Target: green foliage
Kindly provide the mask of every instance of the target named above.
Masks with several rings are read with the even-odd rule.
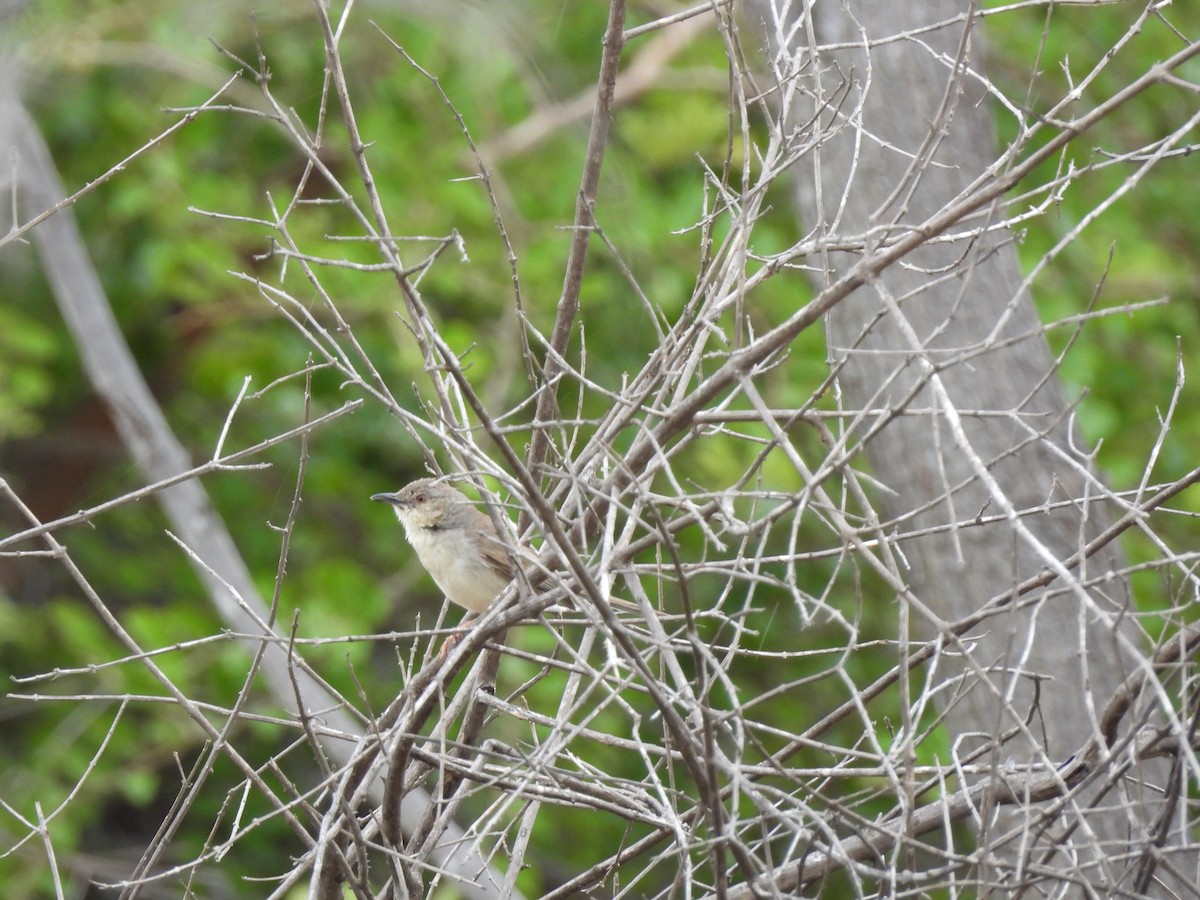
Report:
[[[1132,192],[1122,187],[1141,167],[1142,160],[1111,162],[1132,148],[1150,145],[1179,127],[1178,96],[1155,86],[1117,118],[1103,121],[1028,180],[1027,188],[1069,165],[1097,167],[1079,178],[1045,216],[1032,221],[1019,248],[1027,270],[1078,228],[1083,230],[1060,251],[1033,288],[1046,323],[1077,315],[1089,305],[1114,313],[1083,326],[1085,339],[1072,342],[1060,370],[1070,392],[1081,399],[1077,419],[1088,441],[1102,445],[1097,461],[1112,485],[1139,484],[1176,388],[1177,361],[1194,358],[1200,345],[1200,277],[1193,248],[1200,245],[1200,220],[1188,210],[1182,186],[1200,179],[1200,155],[1192,153],[1165,160],[1144,174]],[[1114,7],[1111,15],[1093,17],[1081,9],[1056,8],[1051,29],[1042,10],[996,17],[988,23],[993,46],[1005,49],[991,54],[993,75],[1012,96],[1028,96],[1033,110],[1042,111],[1096,66],[1104,65],[1082,98],[1087,108],[1107,100],[1158,61],[1181,48],[1177,33],[1196,33],[1200,19],[1194,6],[1172,8],[1169,20],[1152,17],[1138,36],[1110,59],[1103,56],[1141,12],[1133,7]],[[1167,484],[1188,472],[1197,464],[1192,449],[1200,440],[1200,418],[1181,405],[1169,424],[1169,437],[1147,478],[1148,484]],[[1178,547],[1193,543],[1191,523],[1178,517],[1160,517],[1157,532]],[[1140,601],[1151,606],[1170,602],[1156,574],[1144,573],[1133,580]],[[1158,553],[1137,531],[1125,539],[1132,561],[1144,560]],[[1080,329],[1074,323],[1049,331],[1053,349],[1062,353]],[[1194,513],[1200,510],[1196,492],[1186,492],[1172,505]],[[1014,123],[1010,116],[998,115],[1002,145],[1012,138]],[[1110,197],[1114,201],[1085,228],[1085,215]],[[1156,301],[1162,305],[1132,313],[1120,312],[1124,307]],[[1030,79],[1032,53],[1042,55],[1036,76]]]
[[[12,436],[23,436],[34,432],[39,424],[36,411],[50,400],[55,385],[48,365],[55,355],[56,339],[46,324],[30,317],[19,310],[0,306],[0,432]]]
[[[311,348],[235,270],[279,283],[265,228],[187,211],[199,210],[266,219],[289,201],[305,162],[277,130],[252,117],[210,111],[73,208],[123,329],[172,423],[198,460],[208,458],[246,375],[254,390],[302,367]],[[478,142],[493,140],[551,98],[563,102],[593,84],[604,4],[531,4],[520,28],[486,10],[466,9],[467,23],[409,18],[385,5],[350,20],[343,42],[359,123],[395,234],[462,234],[469,260],[442,259],[420,284],[452,348],[470,353],[471,379],[495,388],[496,409],[515,401],[527,387],[510,353],[517,336],[509,264],[482,186],[456,121],[435,90],[382,36],[386,33],[436,76]],[[1088,392],[1079,417],[1117,485],[1136,484],[1172,391],[1177,335],[1186,357],[1200,347],[1200,279],[1193,259],[1200,233],[1189,186],[1200,180],[1200,153],[1161,165],[1058,256],[1034,289],[1047,321],[1079,314],[1101,280],[1101,309],[1171,296],[1165,307],[1093,321],[1063,362],[1063,375],[1075,393]],[[244,61],[258,58],[250,19],[210,5],[99,2],[39,4],[24,24],[27,57],[39,60],[29,97],[68,186],[84,185],[179,117],[163,110],[201,104],[233,67],[206,39],[209,35]],[[366,499],[421,472],[421,452],[377,404],[314,435],[278,618],[286,624],[298,610],[300,637],[330,637],[409,627],[416,608],[429,615],[430,585],[411,565],[397,528]],[[605,165],[599,225],[638,285],[668,317],[679,314],[695,285],[703,166],[722,172],[728,139],[724,97],[709,87],[724,77],[720,41],[710,35],[690,49],[686,64],[711,70],[695,86],[654,90],[621,112]],[[222,630],[181,550],[163,537],[164,522],[145,499],[64,535],[72,555],[143,648],[169,648]],[[52,438],[90,400],[43,282],[7,259],[0,315],[0,432],[7,438]],[[587,124],[576,123],[493,172],[531,322],[545,330],[559,296]],[[180,784],[174,754],[192,763],[203,750],[203,736],[179,711],[134,701],[85,786],[87,801],[71,803],[53,823],[60,854],[83,849],[117,803],[159,814]],[[121,708],[116,700],[31,702],[9,700],[0,795],[24,817],[65,798]],[[46,601],[0,596],[0,659],[9,675],[102,665],[128,656],[71,584],[57,583]],[[295,443],[263,454],[273,469],[213,475],[204,481],[265,593],[270,596],[298,464]],[[594,241],[583,295],[587,375],[609,387],[637,368],[656,343],[627,277],[610,252]],[[425,377],[393,314],[402,302],[389,276],[326,268],[323,281],[401,403],[417,409]],[[308,16],[276,11],[256,19],[274,90],[310,126],[316,115],[323,68],[319,32]],[[219,707],[231,706],[244,686],[246,647],[221,639],[155,657],[171,680]],[[1124,163],[1089,173],[1023,235],[1022,259],[1031,268],[1131,172]],[[323,674],[352,697],[356,673],[375,709],[382,709],[400,686],[392,646],[351,642],[312,653]],[[893,638],[891,599],[871,581],[833,584],[833,565],[817,562],[796,575],[814,595],[828,590],[846,617],[866,623],[862,640]],[[819,647],[844,638],[832,622],[804,622],[766,585],[747,624],[760,632],[763,654],[792,652],[800,629]],[[245,447],[303,421],[299,384],[246,400],[233,422],[226,450]],[[1164,133],[1178,118],[1151,103],[1073,146],[1063,158],[1081,166]],[[989,26],[997,76],[1014,92],[1038,43],[1045,11],[997,16]],[[781,407],[806,399],[826,375],[822,336],[813,328],[766,383]],[[163,695],[163,686],[135,661],[51,681],[55,694]],[[1060,60],[1079,72],[1093,63],[1078,29],[1056,29],[1029,97],[1036,110],[1065,89]],[[714,440],[690,447],[681,465],[701,484],[726,484],[756,458],[755,444]],[[376,262],[374,249],[325,239],[330,234],[362,233],[339,208],[312,206],[297,221],[297,238],[359,263]],[[299,849],[277,821],[228,859],[227,876],[276,874]],[[85,483],[45,517],[102,501],[137,484],[128,464],[100,458]],[[595,828],[615,845],[622,827],[565,811],[534,838],[562,853],[565,866]],[[1181,407],[1151,481],[1167,481],[1194,466],[1200,417]],[[799,276],[769,281],[752,295],[751,320],[763,331],[793,313],[805,288]],[[1161,30],[1133,43],[1088,93],[1090,102],[1107,96],[1160,56]],[[31,894],[47,888],[40,858],[25,852],[0,862],[0,881]],[[775,252],[798,238],[786,197],[756,235],[758,253]],[[194,821],[209,824],[242,775],[223,759]],[[335,124],[321,159],[344,183],[353,183],[353,161]],[[314,379],[314,415],[354,399],[331,374]],[[895,652],[850,657],[846,670],[865,681],[895,661]],[[263,760],[296,735],[263,725],[247,732]],[[845,686],[825,677],[812,685],[811,708],[828,709],[845,700]],[[331,328],[314,292],[293,265],[283,283]],[[552,709],[564,683],[558,675],[537,681],[525,701]],[[765,485],[787,491],[790,468],[769,456],[760,469]],[[1086,29],[1122,29],[1121,8],[1086,11]],[[806,711],[783,704],[763,711],[763,721],[789,730]],[[591,726],[618,735],[632,727],[627,712],[606,709]],[[741,673],[756,696],[774,677],[767,663]],[[541,653],[553,649],[549,634],[530,627],[517,639]],[[250,109],[262,101],[245,76],[230,101]],[[504,673],[514,686],[539,674],[515,659]],[[314,175],[303,199],[329,198],[333,189]],[[594,763],[617,769],[620,755],[599,747]],[[288,759],[305,781],[314,778],[311,759]],[[251,704],[266,715],[278,713],[252,685]],[[703,606],[716,589],[701,579],[691,586]],[[525,872],[520,884],[532,894],[541,886],[539,873]],[[1139,593],[1164,594],[1157,577],[1146,576]],[[684,533],[679,552],[694,556],[699,543]],[[730,161],[736,176],[747,149],[738,144]],[[894,702],[882,712],[896,728],[902,717]],[[187,851],[199,852],[204,833],[186,836]],[[592,395],[582,411],[592,414],[607,401]],[[779,584],[790,575],[778,565],[765,573]],[[828,765],[818,752],[805,752],[802,763]],[[650,713],[644,697],[629,697],[630,708]],[[946,739],[923,747],[947,758]],[[413,600],[398,611],[389,607],[397,594]],[[144,844],[157,819],[130,839]],[[413,262],[430,248],[405,245]],[[1053,332],[1063,349],[1072,327]]]

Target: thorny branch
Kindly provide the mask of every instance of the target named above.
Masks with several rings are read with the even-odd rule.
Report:
[[[0,554],[40,554],[66,570],[135,663],[151,673],[163,694],[123,698],[114,730],[131,704],[176,704],[210,743],[136,872],[121,884],[127,896],[164,877],[195,876],[263,824],[221,811],[235,827],[184,862],[166,865],[177,829],[222,756],[237,768],[240,792],[264,799],[300,848],[272,897],[307,887],[313,897],[425,897],[450,881],[473,897],[518,896],[517,876],[541,863],[536,832],[581,809],[600,823],[579,871],[537,872],[543,895],[759,897],[807,891],[839,896],[1020,889],[1101,891],[1106,884],[1145,894],[1194,864],[1197,706],[1191,667],[1200,632],[1188,609],[1200,591],[1196,552],[1171,547],[1162,525],[1200,470],[1157,484],[1155,476],[1185,391],[1185,355],[1137,485],[1105,487],[1089,452],[1055,442],[1076,411],[1025,403],[1057,375],[1058,359],[1021,401],[1002,408],[972,402],[953,379],[1049,329],[1006,329],[1024,293],[1057,254],[1096,220],[1079,221],[995,313],[995,324],[980,340],[944,347],[909,318],[933,288],[964,281],[1010,246],[1009,231],[1050,210],[1070,186],[1122,163],[1129,174],[1094,213],[1134,190],[1145,173],[1186,152],[1196,116],[1184,116],[1164,138],[1042,176],[1090,130],[1122,114],[1152,88],[1195,94],[1185,77],[1200,42],[1187,41],[1110,96],[1082,105],[1107,59],[1035,115],[984,76],[972,59],[973,29],[982,19],[1048,3],[971,11],[881,36],[855,20],[855,39],[822,43],[810,18],[779,4],[770,25],[738,23],[723,3],[705,4],[630,28],[623,1],[613,0],[597,49],[598,73],[560,296],[552,314],[526,306],[493,172],[444,86],[391,34],[385,38],[452,110],[508,253],[527,392],[490,402],[419,287],[461,238],[446,234],[418,265],[405,260],[355,107],[357,90],[342,57],[355,11],[314,4],[327,69],[312,122],[274,96],[265,51],[251,64],[229,57],[263,94],[254,116],[283,133],[304,165],[291,196],[254,222],[269,233],[282,279],[238,273],[307,342],[313,357],[270,388],[284,391],[304,377],[305,422],[243,450],[226,451],[226,433],[247,398],[239,394],[208,462],[193,466],[155,418],[146,386],[95,376],[133,443],[150,432],[167,448],[140,489],[54,522],[38,523],[2,480],[0,489],[30,524],[0,541]],[[542,579],[521,577],[445,656],[402,659],[403,687],[384,710],[335,691],[317,675],[296,624],[283,636],[274,619],[305,489],[308,436],[349,412],[390,412],[433,470],[471,478],[490,508],[503,496],[520,511],[517,523],[491,508],[502,536],[535,555]],[[248,572],[178,523],[179,545],[254,656],[234,701],[201,704],[137,642],[68,555],[58,533],[129,503],[185,488],[195,504],[202,476],[247,470],[263,451],[299,439],[299,460],[269,606],[259,600]],[[683,304],[645,292],[602,224],[601,176],[630,42],[715,28],[730,86],[730,138],[724,167],[703,165],[702,265]],[[753,249],[781,184],[844,136],[853,137],[851,193],[864,147],[887,144],[863,113],[876,71],[841,71],[828,53],[918,46],[946,72],[935,115],[868,227],[841,227],[845,204],[786,249],[761,256]],[[1042,671],[1030,661],[1026,628],[1040,628],[1058,604],[1076,610],[1078,630],[1105,628],[1124,656],[1086,659],[1082,672],[1123,666],[1111,691],[1083,683],[1091,735],[1066,748],[1044,741],[1045,692],[1068,689],[1075,672]],[[641,367],[614,380],[569,348],[591,313],[579,303],[593,233],[636,288],[640,304],[619,307],[659,339]],[[415,403],[398,399],[330,287],[329,270],[390,273],[406,336],[420,359]],[[933,213],[917,215],[912,201],[933,171],[966,91],[978,89],[1018,119],[1016,139]],[[848,351],[895,360],[868,403],[846,405],[841,358],[815,385],[793,386],[790,354],[809,328],[866,292],[879,302]],[[967,616],[948,616],[913,567],[922,543],[944,539],[968,566],[975,533],[1014,563]],[[929,423],[929,439],[947,460],[926,503],[893,515],[884,510],[895,485],[865,469],[863,456],[913,422]],[[379,255],[371,264],[337,259],[305,245],[303,194],[313,178],[325,182],[349,224],[340,238],[367,242]],[[754,308],[760,291],[806,266],[821,271],[818,289],[774,322]],[[1017,498],[999,473],[1034,450],[1054,464],[1054,489],[1036,502]],[[1137,604],[1108,602],[1146,570],[1174,588],[1146,628]],[[276,727],[292,741],[263,765],[244,757],[236,727],[249,722]],[[319,416],[308,407],[313,371],[330,371],[360,397]],[[1147,538],[1153,557],[1106,569],[1101,555],[1130,530]],[[38,234],[78,196],[47,196],[9,235]],[[253,676],[262,670],[291,720],[249,711]],[[335,117],[346,131],[354,184],[322,154]],[[950,717],[972,703],[987,703],[993,728],[954,734]],[[1001,422],[1012,442],[999,454],[983,451],[969,422]],[[1107,803],[1134,824],[1119,842],[1096,824]],[[22,824],[53,861],[49,812]],[[905,338],[901,350],[874,350],[869,338],[886,322]],[[979,650],[992,633],[1013,629],[1012,653],[994,657]],[[1038,527],[1051,516],[1070,522],[1070,544],[1054,544]],[[1164,4],[1149,4],[1113,49],[1135,40]],[[292,783],[291,756],[317,760],[307,784]],[[1082,341],[1105,309],[1069,317]],[[890,287],[895,271],[923,275],[911,292]],[[559,127],[540,110],[516,134]],[[618,595],[639,605],[641,616],[619,615],[609,601]],[[215,96],[170,129],[218,111]],[[1170,760],[1167,782],[1154,781],[1153,759]],[[982,491],[979,507],[961,506],[966,488]],[[932,49],[949,29],[952,51]],[[656,54],[637,77],[663,66]],[[825,263],[851,254],[844,271]]]

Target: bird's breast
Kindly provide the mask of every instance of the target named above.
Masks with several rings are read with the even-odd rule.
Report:
[[[413,529],[408,532],[408,537],[422,564],[449,600],[476,613],[484,612],[508,582],[487,567],[467,536],[460,530],[431,531],[427,529]]]

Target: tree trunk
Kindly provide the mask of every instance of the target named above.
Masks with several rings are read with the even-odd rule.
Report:
[[[926,244],[833,309],[826,322],[829,353],[846,410],[879,410],[897,416],[866,445],[868,460],[881,485],[880,510],[904,532],[942,526],[942,531],[902,543],[914,593],[945,622],[960,621],[1049,565],[1060,574],[1042,593],[1027,595],[971,632],[969,657],[948,653],[938,664],[965,679],[946,714],[960,756],[1016,729],[1017,733],[989,756],[996,765],[1027,761],[1062,762],[1097,733],[1096,719],[1118,683],[1129,674],[1142,642],[1126,611],[1131,601],[1120,552],[1111,544],[1076,566],[1062,565],[1109,524],[1102,492],[1071,428],[1071,411],[1006,227],[977,233],[1004,220],[1004,208],[993,208],[944,234],[957,239]],[[997,158],[992,111],[979,74],[979,36],[963,21],[928,30],[923,27],[961,17],[966,5],[949,0],[915,3],[869,0],[814,5],[815,53],[807,24],[758,0],[750,6],[756,35],[767,34],[781,74],[793,74],[804,100],[791,108],[789,122],[801,136],[823,135],[794,168],[794,191],[809,237],[843,248],[810,260],[819,288],[847,272],[864,254],[920,226],[984,174]],[[982,884],[1012,883],[1021,877],[1011,864],[1068,866],[1092,885],[1128,884],[1129,870],[1099,843],[1117,838],[1124,853],[1153,823],[1155,804],[1139,805],[1113,791],[1100,803],[1108,812],[1069,807],[1051,831],[1068,830],[1062,839],[1035,834],[1043,808],[1031,807],[984,823],[984,845],[1013,828],[1030,831],[988,855],[1004,868],[983,876]],[[912,612],[922,637],[934,636],[942,627]],[[861,428],[874,427],[879,416],[868,414]],[[1050,842],[1064,851],[1044,856]],[[880,40],[909,32],[909,39]]]

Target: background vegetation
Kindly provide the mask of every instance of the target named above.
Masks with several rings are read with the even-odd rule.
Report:
[[[460,237],[419,282],[442,334],[493,412],[526,396],[508,254],[445,91],[487,160],[520,277],[524,314],[535,329],[548,329],[559,297],[589,121],[565,105],[594,91],[605,4],[531,1],[482,4],[366,4],[349,18],[342,44],[360,126],[395,234]],[[293,194],[305,162],[271,122],[229,112],[207,112],[72,207],[122,329],[172,427],[198,461],[209,458],[246,377],[254,391],[303,368],[312,348],[251,283],[230,273],[250,273],[320,307],[295,265],[285,275],[260,224]],[[0,556],[0,673],[16,679],[63,670],[61,678],[8,685],[0,743],[0,830],[5,896],[42,896],[52,888],[45,846],[25,838],[28,822],[56,810],[50,833],[69,895],[82,895],[87,880],[118,881],[151,840],[206,739],[179,709],[145,701],[159,686],[123,649],[59,567],[38,556]],[[68,192],[88,183],[214,93],[242,61],[267,60],[273,94],[304,121],[315,120],[325,62],[317,19],[305,4],[281,4],[253,13],[241,3],[108,2],[35,4],[10,19],[3,38],[4,76],[15,80],[50,145]],[[442,600],[415,561],[390,513],[367,499],[425,473],[424,453],[384,406],[328,370],[313,373],[311,418],[365,395],[364,406],[313,433],[277,620],[317,643],[304,656],[340,692],[379,712],[397,695],[416,628],[437,618]],[[1200,343],[1200,218],[1194,212],[1200,153],[1161,163],[1058,256],[1034,287],[1044,322],[1079,314],[1094,294],[1101,308],[1169,298],[1163,305],[1088,322],[1080,341],[1069,327],[1050,332],[1083,429],[1115,485],[1137,484],[1177,381],[1177,356],[1190,361]],[[595,242],[582,291],[588,377],[615,386],[658,346],[653,331],[623,313],[634,282],[672,319],[690,298],[704,246],[704,167],[741,166],[746,149],[728,127],[725,46],[710,28],[662,54],[647,90],[620,101],[600,186],[605,250]],[[0,248],[0,475],[41,521],[52,521],[144,485],[85,376],[30,247],[15,241]],[[195,699],[225,706],[243,689],[248,651],[225,633],[183,551],[163,536],[167,523],[152,501],[142,499],[56,532],[80,568],[143,647],[169,649],[157,661]],[[1057,13],[1081,23],[1042,34],[1047,8],[1032,3],[987,22],[993,80],[1034,107],[1107,52],[1137,11],[1124,3]],[[271,468],[213,473],[203,482],[265,597],[275,590],[280,541],[300,463],[294,441],[261,452]],[[322,281],[399,404],[419,413],[428,399],[423,364],[395,313],[403,305],[389,273],[330,268]],[[273,818],[215,865],[148,889],[149,895],[262,896],[260,879],[284,873],[304,848]],[[522,873],[518,885],[531,896],[592,864],[589,841],[619,842],[624,822],[562,808],[536,821],[540,868]],[[1147,145],[1189,117],[1177,92],[1154,89],[1071,151],[1082,166],[1118,146]],[[1019,253],[1030,268],[1129,174],[1114,167],[1023,224]],[[226,445],[246,448],[305,421],[304,385],[299,379],[242,402]],[[795,607],[773,601],[766,587],[749,619],[763,652],[828,644]],[[772,381],[780,406],[801,406],[827,375],[822,335],[807,331]],[[223,759],[171,849],[173,863],[199,853],[239,777]],[[349,229],[343,208],[311,206],[292,225],[308,249],[372,265],[375,249],[328,239]],[[1200,420],[1188,385],[1154,472],[1166,484],[1194,468]],[[1169,51],[1165,26],[1137,44],[1106,69],[1095,95],[1110,96]],[[750,442],[692,445],[681,470],[697,474],[745,471],[755,455]],[[800,275],[758,287],[749,321],[762,331],[796,310]],[[799,238],[786,191],[755,230],[755,253],[772,254]],[[250,716],[235,726],[246,757],[266,761],[296,736]],[[1194,546],[1200,501],[1192,490],[1158,531],[1173,546]],[[815,595],[853,577],[820,552],[795,575]],[[355,168],[340,122],[330,122],[320,159],[347,184]],[[862,642],[893,635],[887,595],[873,597],[868,576]],[[1134,577],[1139,603],[1168,606],[1175,587],[1156,568]],[[755,697],[780,678],[776,662],[747,660],[739,671]],[[511,658],[501,666],[500,694],[540,674],[538,662]],[[514,647],[548,654],[554,640],[531,625],[510,632]],[[260,110],[258,90],[245,75],[224,95],[228,104]],[[552,709],[562,685],[551,678],[534,685],[522,702]],[[1173,27],[1195,37],[1200,15],[1185,3],[1170,11]],[[767,705],[761,718],[784,727],[807,710]],[[27,527],[16,507],[0,502],[3,534]],[[285,776],[305,784],[316,767],[295,753]],[[1144,536],[1131,536],[1125,549],[1135,563],[1155,554]],[[274,700],[255,689],[246,712],[278,715]],[[547,121],[544,135],[510,150],[523,125]],[[809,695],[814,710],[842,699],[824,683]],[[490,736],[519,746],[523,732],[510,721]],[[861,655],[850,664],[860,684],[877,674]],[[663,13],[651,2],[630,10],[635,24]],[[269,811],[250,791],[242,822]],[[582,418],[600,414],[602,397],[583,396]],[[765,480],[786,491],[788,475],[767,465]],[[788,660],[788,682],[804,678],[804,658]],[[813,551],[835,550],[826,533],[812,533]],[[314,177],[303,198],[324,197],[328,185]],[[392,41],[437,78],[436,85],[398,53]],[[463,820],[487,807],[484,798],[468,798]],[[404,244],[414,261],[433,245]],[[621,772],[621,754],[613,749],[607,770]],[[511,445],[521,455],[528,435],[514,433]]]

